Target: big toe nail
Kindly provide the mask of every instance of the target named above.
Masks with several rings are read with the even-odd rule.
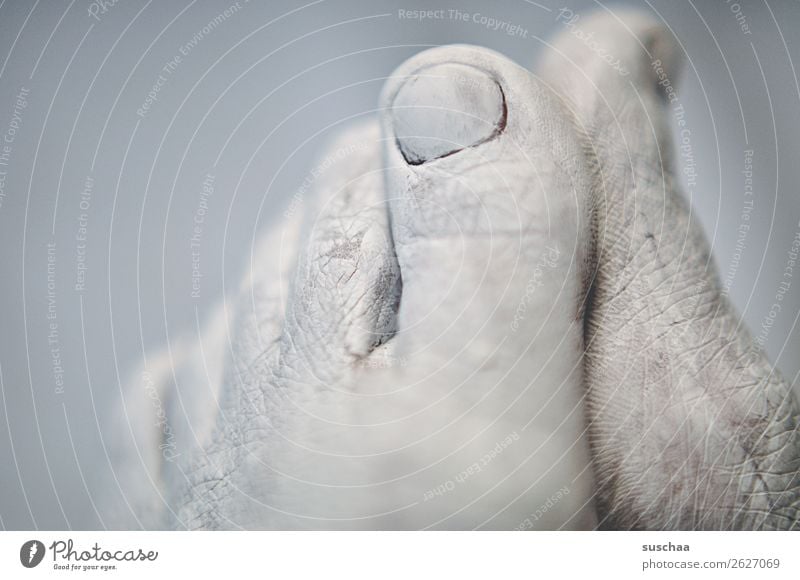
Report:
[[[499,84],[482,70],[468,65],[450,63],[431,66],[423,69],[408,78],[398,90],[391,106],[394,131],[398,146],[407,163],[417,165],[455,153],[469,147],[473,147],[490,140],[502,132],[505,126],[506,109],[504,94]]]

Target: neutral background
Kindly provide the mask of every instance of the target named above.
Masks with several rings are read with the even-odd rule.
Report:
[[[0,510],[0,527],[56,529],[103,526],[93,502],[97,477],[110,468],[103,450],[103,408],[147,350],[198,327],[216,300],[239,283],[255,234],[280,218],[308,174],[323,143],[350,118],[372,114],[383,79],[403,60],[431,45],[462,42],[489,46],[524,64],[532,64],[547,39],[564,27],[555,18],[562,5],[578,13],[604,8],[598,2],[508,0],[500,2],[343,1],[263,2],[118,0],[103,12],[88,0],[3,0],[0,4],[0,139],[13,136],[0,209]],[[774,305],[793,238],[800,232],[800,89],[794,63],[800,55],[800,2],[665,1],[636,3],[658,15],[673,31],[690,59],[677,92],[686,109],[698,182],[689,197],[714,246],[716,262],[733,300],[755,335],[762,335],[770,357],[797,389],[800,366],[800,268],[796,272],[773,325],[761,328]],[[398,18],[398,9],[452,8],[520,26],[527,34],[508,35],[471,20],[444,19],[421,22]],[[200,296],[192,298],[191,230],[207,174],[214,174],[214,192],[208,201],[199,252]],[[745,222],[744,163],[746,150],[753,150],[753,209]],[[77,291],[79,227],[86,228],[86,288]],[[156,101],[144,117],[136,113],[163,74]],[[48,244],[55,244],[53,285],[48,297]],[[88,206],[80,207],[87,176],[94,180]],[[56,386],[54,354],[63,369],[63,389]],[[183,46],[186,53],[172,69],[163,71]],[[16,107],[21,89],[28,89],[24,108]],[[742,223],[751,225],[743,239],[738,237]]]

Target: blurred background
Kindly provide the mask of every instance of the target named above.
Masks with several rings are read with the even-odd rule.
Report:
[[[97,477],[110,469],[104,449],[103,410],[148,350],[186,333],[196,333],[213,305],[240,283],[256,234],[282,218],[288,206],[302,204],[302,192],[320,149],[330,136],[353,119],[373,114],[383,80],[406,58],[430,46],[467,42],[489,47],[530,66],[551,36],[565,28],[556,18],[564,6],[577,14],[623,6],[589,1],[391,1],[318,0],[313,2],[98,0],[2,0],[0,7],[0,387],[0,529],[55,529],[104,527],[95,505]],[[651,12],[674,32],[689,60],[677,90],[689,131],[676,141],[686,192],[711,241],[723,284],[754,336],[797,391],[800,366],[800,266],[790,276],[792,242],[800,233],[800,87],[794,62],[800,55],[800,3],[795,1],[647,0],[631,3]],[[412,10],[435,10],[442,16],[423,20],[407,17]]]

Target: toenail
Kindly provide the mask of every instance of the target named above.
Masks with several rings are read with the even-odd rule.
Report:
[[[504,94],[499,84],[482,70],[468,65],[448,63],[424,68],[408,78],[397,92],[391,106],[394,132],[397,144],[407,163],[416,165],[447,156],[470,147],[474,147],[492,139],[504,130],[507,114]]]

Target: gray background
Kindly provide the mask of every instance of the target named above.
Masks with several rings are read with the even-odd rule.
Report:
[[[20,89],[29,89],[20,127],[14,136],[0,213],[0,328],[0,409],[0,527],[7,529],[103,527],[94,506],[95,482],[107,467],[100,429],[103,407],[147,350],[196,327],[223,292],[238,285],[255,233],[278,219],[303,181],[326,139],[349,117],[371,114],[384,78],[403,60],[428,46],[465,41],[491,47],[526,65],[532,63],[546,39],[563,27],[554,18],[562,5],[583,13],[599,2],[455,1],[434,3],[390,1],[246,2],[203,37],[167,76],[148,115],[136,115],[165,64],[233,2],[119,0],[93,19],[89,0],[3,1],[0,7],[0,140],[8,133]],[[637,3],[657,13],[683,43],[689,62],[678,90],[686,109],[698,177],[691,201],[712,242],[723,278],[732,272],[730,295],[755,335],[773,305],[792,240],[800,228],[799,86],[793,61],[800,55],[800,3],[745,1],[738,5],[751,34],[744,34],[730,4],[723,0],[672,1]],[[800,366],[800,273],[798,269],[778,317],[765,336],[766,351],[796,388]],[[398,19],[398,9],[455,8],[516,24],[528,31],[525,38],[450,19],[421,22]],[[201,297],[192,299],[189,238],[204,178],[213,172],[216,183],[201,237]],[[754,203],[740,260],[736,248],[744,202],[744,150],[753,149]],[[47,243],[55,243],[55,303],[58,344],[48,343]],[[86,287],[76,291],[79,214],[87,213]],[[64,380],[63,393],[55,387],[52,347],[58,346]],[[79,206],[87,175],[95,180],[88,211]]]

